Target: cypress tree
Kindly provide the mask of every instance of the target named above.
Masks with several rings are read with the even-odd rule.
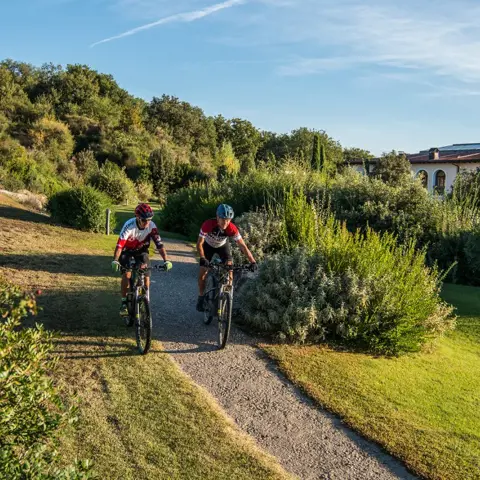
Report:
[[[320,170],[321,164],[320,142],[319,134],[315,134],[313,138],[313,149],[312,153],[311,166],[313,170]]]

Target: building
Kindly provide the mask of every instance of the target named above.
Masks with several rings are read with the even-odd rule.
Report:
[[[431,192],[436,191],[441,193],[450,191],[456,177],[460,170],[465,169],[475,170],[480,167],[480,143],[473,144],[455,144],[438,148],[433,148],[414,154],[406,154],[407,157],[411,164],[412,172],[415,176],[421,176],[424,186]],[[363,160],[354,160],[349,163],[358,171],[365,174],[365,166]],[[369,161],[369,171],[373,171],[375,165],[376,159]]]

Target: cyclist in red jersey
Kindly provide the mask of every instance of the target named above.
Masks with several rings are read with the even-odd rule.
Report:
[[[152,219],[154,215],[153,211],[149,205],[145,203],[140,203],[135,210],[135,217],[127,221],[124,225],[120,233],[114,254],[114,258],[112,262],[112,269],[115,273],[122,269],[121,293],[122,297],[122,302],[120,310],[120,315],[124,316],[128,315],[126,299],[129,286],[129,281],[132,273],[130,269],[130,258],[134,258],[136,265],[144,268],[150,266],[149,251],[150,242],[152,239],[164,261],[165,270],[171,270],[172,264],[167,258],[167,254],[156,226]],[[150,272],[147,271],[145,281],[147,292],[149,292],[150,280]]]
[[[222,204],[218,206],[216,213],[216,218],[207,220],[202,224],[197,243],[197,251],[200,257],[200,268],[198,280],[199,292],[196,308],[199,311],[203,311],[204,294],[206,277],[208,272],[208,266],[214,254],[217,253],[223,262],[228,264],[232,264],[232,256],[228,239],[231,238],[236,241],[242,251],[250,262],[252,271],[256,271],[257,265],[255,259],[245,243],[238,229],[231,221],[234,215],[232,207],[226,204]]]

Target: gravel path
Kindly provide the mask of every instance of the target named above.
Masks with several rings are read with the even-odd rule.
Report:
[[[385,453],[377,446],[367,441],[344,426],[338,418],[318,408],[282,375],[255,344],[255,339],[234,328],[226,349],[218,352],[215,346],[216,324],[203,325],[202,314],[195,311],[198,266],[191,247],[179,241],[165,241],[166,248],[175,267],[167,274],[157,274],[153,280],[151,292],[154,305],[154,336],[163,343],[164,347],[193,380],[207,389],[242,430],[254,437],[258,444],[277,458],[284,468],[302,479],[415,479],[401,463]]]

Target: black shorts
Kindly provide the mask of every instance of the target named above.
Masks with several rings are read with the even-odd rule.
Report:
[[[225,263],[228,261],[232,261],[233,257],[232,256],[229,242],[228,241],[222,246],[217,248],[212,247],[208,243],[204,242],[203,247],[205,258],[210,262],[215,252],[219,256],[223,263]]]
[[[119,262],[123,268],[122,273],[124,270],[129,271],[131,270],[130,265],[130,258],[134,258],[136,267],[138,267],[143,264],[145,264],[150,268],[150,261],[148,252],[144,251],[135,252],[133,251],[123,251],[119,259]],[[146,276],[150,277],[150,270],[147,269]]]

